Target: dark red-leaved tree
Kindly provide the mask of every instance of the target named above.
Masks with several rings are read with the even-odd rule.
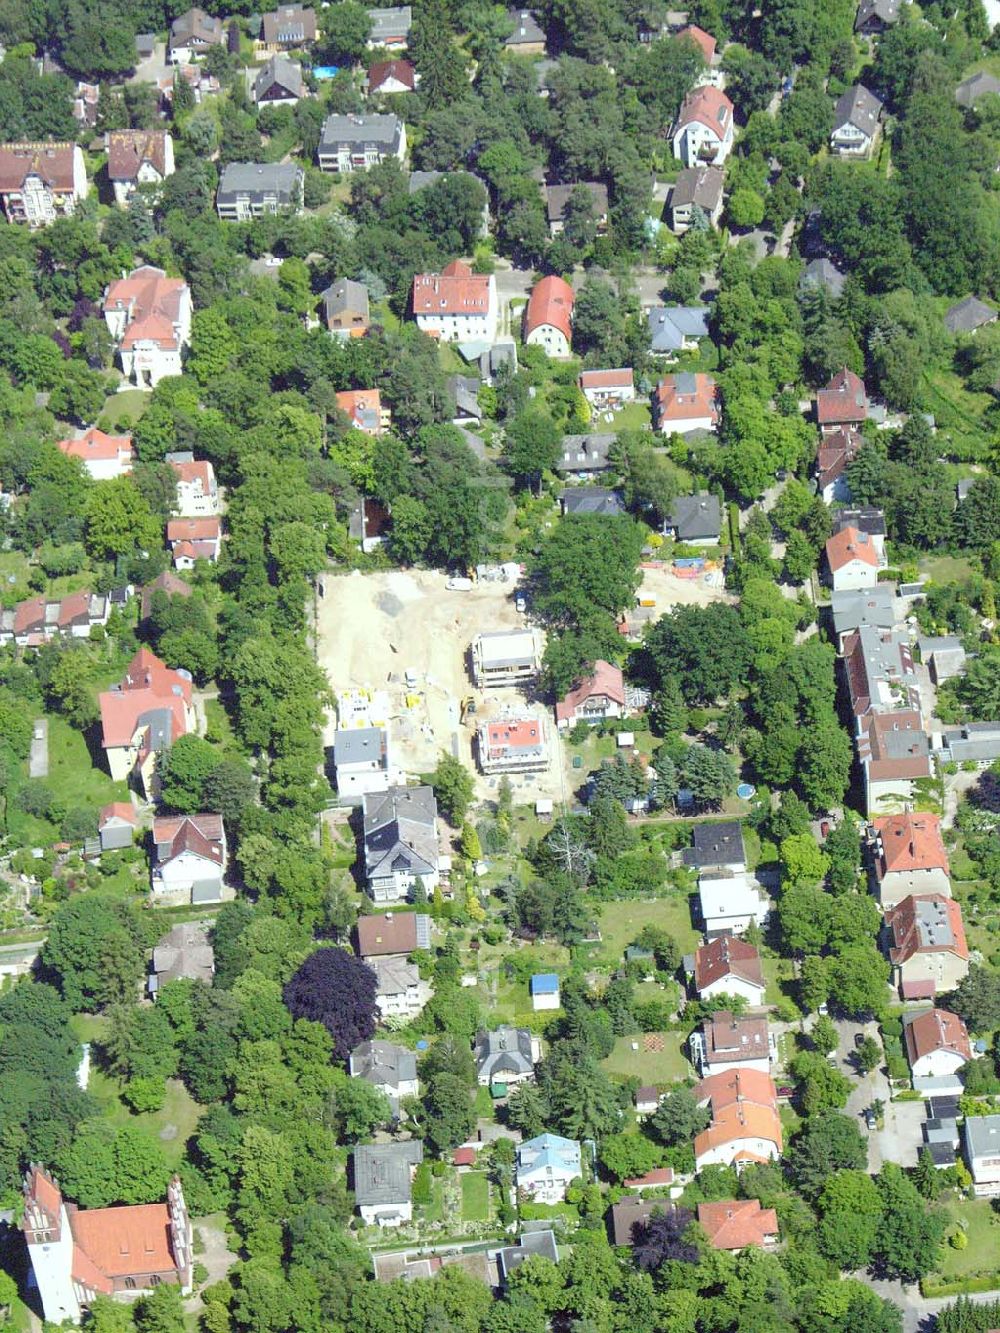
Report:
[[[692,1219],[692,1213],[684,1209],[662,1212],[654,1211],[647,1222],[635,1225],[633,1229],[633,1255],[637,1266],[643,1269],[655,1269],[669,1261],[693,1263],[698,1261],[699,1253],[696,1247],[684,1239],[684,1234]]]
[[[346,1062],[353,1047],[374,1035],[376,1015],[376,980],[372,971],[360,960],[340,947],[320,948],[305,960],[283,989],[284,1001],[294,1018],[321,1022],[333,1038],[336,1060]]]

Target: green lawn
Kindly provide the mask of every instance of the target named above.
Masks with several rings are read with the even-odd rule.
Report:
[[[0,603],[8,607],[28,598],[31,592],[28,582],[29,562],[23,553],[16,551],[0,552]]]
[[[681,1050],[682,1035],[674,1030],[660,1034],[638,1034],[618,1039],[612,1052],[601,1064],[609,1075],[620,1078],[637,1077],[643,1085],[670,1084],[693,1075],[693,1069]],[[659,1038],[663,1045],[663,1050],[647,1049],[647,1038]],[[633,1044],[638,1045],[638,1050],[632,1050]]]
[[[994,1212],[990,1201],[985,1199],[970,1200],[958,1199],[949,1201],[946,1206],[949,1217],[948,1237],[958,1229],[959,1223],[963,1223],[968,1237],[968,1246],[964,1249],[956,1249],[945,1242],[939,1268],[941,1276],[947,1279],[963,1278],[1000,1267],[1000,1215]]]
[[[590,424],[596,429],[599,424],[600,429],[615,433],[625,430],[642,429],[651,425],[651,411],[649,402],[645,400],[638,400],[624,406],[621,410],[614,414],[613,422],[609,423],[604,422],[603,416],[596,416]]]
[[[139,389],[131,389],[109,395],[100,414],[98,421],[100,428],[108,432],[131,429],[144,413],[150,400],[150,393]]]
[[[945,555],[935,555],[922,558],[919,566],[921,574],[937,583],[957,582],[968,582],[973,572],[971,562],[964,558]]]
[[[632,943],[644,926],[649,924],[661,927],[676,939],[682,953],[693,952],[700,940],[700,933],[692,926],[689,899],[679,894],[651,901],[626,900],[600,904],[597,913],[602,939],[591,956],[591,963],[615,966],[621,963],[626,946]]]
[[[794,968],[792,960],[765,956],[761,960],[767,988],[764,1001],[769,1004],[776,1004],[784,998],[790,998],[794,980]]]
[[[49,720],[48,745],[49,753],[49,774],[45,780],[59,806],[65,809],[84,807],[94,811],[96,832],[96,817],[100,807],[112,801],[128,800],[127,784],[114,782],[106,771],[94,764],[84,736],[59,715],[50,715]],[[22,845],[51,843],[58,832],[47,820],[25,814],[12,803],[9,818],[12,838]]]
[[[104,1116],[114,1125],[129,1123],[145,1129],[151,1138],[158,1142],[170,1167],[175,1169],[185,1160],[185,1144],[195,1131],[202,1109],[193,1099],[179,1080],[168,1079],[164,1106],[158,1111],[134,1115],[119,1098],[117,1081],[98,1070],[92,1070],[89,1090],[102,1107]]]
[[[489,1183],[485,1173],[469,1171],[460,1175],[463,1220],[467,1222],[477,1222],[489,1220]]]

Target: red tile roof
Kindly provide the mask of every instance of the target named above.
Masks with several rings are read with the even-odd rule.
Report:
[[[368,425],[364,418],[363,413],[374,413],[380,429],[380,416],[382,408],[379,388],[371,388],[337,392],[335,398],[338,407],[349,419],[354,428],[368,431]]]
[[[164,1272],[177,1268],[170,1244],[170,1214],[166,1203],[74,1211],[70,1216],[71,1228],[76,1244],[90,1262],[109,1279]]]
[[[760,956],[755,947],[734,936],[722,936],[699,948],[695,956],[695,987],[699,992],[728,976],[734,976],[763,988],[764,981]]]
[[[555,710],[557,720],[562,721],[573,717],[577,708],[588,699],[595,696],[606,697],[617,703],[620,707],[624,707],[625,699],[624,683],[622,670],[602,659],[598,659],[594,664],[591,675],[584,678],[570,690],[564,698],[556,703]]]
[[[162,178],[166,172],[166,146],[167,134],[165,130],[151,130],[132,129],[112,131],[106,137],[108,152],[108,175],[111,180],[133,181],[137,179],[139,170],[144,161],[148,161]]]
[[[703,1079],[695,1086],[694,1093],[699,1103],[711,1102],[713,1117],[727,1107],[734,1104],[751,1103],[777,1110],[777,1089],[770,1075],[759,1070],[749,1069],[726,1070]]]
[[[856,374],[845,367],[835,375],[824,389],[818,391],[816,397],[817,420],[820,425],[861,423],[867,416],[866,385]]]
[[[543,739],[539,722],[535,717],[488,722],[486,726],[487,743],[491,752],[495,749],[502,751],[538,747]]]
[[[157,862],[162,864],[184,853],[189,852],[219,865],[224,863],[224,843],[223,822],[221,816],[216,814],[199,814],[188,816],[154,819],[152,834],[157,851]]]
[[[172,546],[178,542],[218,542],[221,536],[221,519],[215,516],[192,518],[175,518],[168,521],[166,530],[167,540]]]
[[[968,960],[969,953],[960,904],[956,901],[939,894],[909,895],[886,911],[885,919],[892,941],[889,951],[890,961],[895,965],[902,965],[918,953],[949,953]]]
[[[163,271],[146,264],[135,270],[127,277],[110,284],[105,296],[103,308],[105,312],[123,310],[128,312],[128,321],[121,345],[127,349],[141,341],[154,341],[163,349],[177,348],[177,336],[174,325],[180,318],[181,295],[187,286],[183,280],[167,278]]]
[[[74,185],[74,144],[67,142],[14,142],[0,145],[0,193],[20,192],[28,175],[37,175],[53,190],[63,192],[73,191]]]
[[[467,264],[456,260],[445,266],[440,274],[428,273],[414,275],[411,306],[415,315],[486,315],[489,309],[490,283],[488,275],[475,275]]]
[[[752,1199],[743,1201],[731,1200],[698,1204],[697,1213],[698,1221],[708,1238],[713,1248],[723,1250],[738,1250],[753,1245],[762,1247],[768,1239],[778,1235],[778,1221],[775,1209],[761,1209],[759,1200]]]
[[[702,1024],[709,1064],[713,1059],[718,1063],[740,1062],[770,1057],[768,1034],[768,1024],[766,1018],[735,1018],[730,1011],[717,1011]]]
[[[831,571],[835,573],[857,560],[875,569],[879,567],[879,554],[870,535],[856,528],[848,526],[832,536],[826,543],[825,552],[828,565]]]
[[[732,129],[733,119],[733,102],[720,90],[710,86],[704,86],[693,91],[687,95],[680,109],[675,131],[696,122],[706,125],[721,140]]]
[[[373,63],[369,68],[368,77],[369,92],[376,92],[380,90],[381,85],[391,80],[395,80],[402,83],[411,91],[415,88],[415,68],[408,60],[402,59],[393,60]]]
[[[666,376],[653,391],[653,402],[657,423],[678,422],[709,417],[713,425],[717,424],[719,416],[715,379],[708,374],[697,373],[692,376],[686,375],[680,379],[680,385],[685,385],[690,379],[694,378],[694,393],[683,391],[678,384],[678,376]]]
[[[470,1146],[455,1148],[452,1159],[453,1164],[457,1166],[468,1165],[474,1165],[477,1160],[477,1154],[476,1149]]]
[[[177,596],[189,597],[193,592],[192,586],[170,571],[164,571],[142,589],[141,614],[143,618],[148,618],[151,612],[153,594],[157,591],[163,591],[168,597]]]
[[[694,42],[700,49],[706,63],[711,64],[716,52],[716,39],[697,25],[689,24],[676,34],[677,39],[687,38]]]
[[[668,1166],[654,1169],[641,1176],[625,1180],[624,1184],[626,1188],[635,1189],[654,1188],[672,1185],[674,1178],[674,1173],[672,1168]]]
[[[967,1061],[972,1058],[972,1048],[964,1022],[956,1014],[940,1009],[933,1009],[919,1015],[906,1025],[905,1033],[907,1049],[911,1064],[917,1060],[937,1051],[953,1051]]]
[[[940,819],[936,814],[908,812],[876,818],[873,825],[879,840],[879,849],[875,858],[876,875],[881,880],[887,873],[941,869],[946,874],[950,874],[949,862],[940,831]]]
[[[168,709],[172,716],[172,740],[187,732],[187,714],[185,705],[191,705],[191,679],[168,667],[147,648],[141,648],[132,660],[121,683],[111,690],[102,692],[99,697],[102,725],[102,743],[105,749],[129,745],[135,733],[139,718],[152,710]]]
[[[548,275],[540,280],[532,290],[525,313],[524,332],[525,339],[535,330],[544,325],[552,326],[564,334],[567,340],[571,341],[571,321],[575,298],[572,288],[565,280],[555,275]]]
[[[608,388],[624,388],[629,389],[634,387],[634,374],[632,368],[588,370],[581,372],[578,382],[580,390]]]
[[[408,953],[417,947],[417,914],[412,912],[390,912],[381,914],[367,915],[359,918],[356,926],[360,955],[364,957]]]
[[[99,828],[103,828],[111,819],[120,819],[133,825],[137,826],[137,816],[133,806],[130,802],[113,802],[102,807],[99,817]]]
[[[211,463],[206,460],[192,460],[190,461],[174,461],[169,464],[175,473],[179,482],[189,484],[200,481],[203,492],[207,495],[211,492],[214,481],[214,470]]]
[[[720,1107],[714,1115],[711,1125],[695,1137],[694,1148],[696,1159],[700,1158],[712,1149],[735,1143],[745,1139],[760,1139],[775,1145],[779,1156],[783,1146],[781,1122],[776,1107],[749,1102],[733,1101]],[[746,1160],[768,1160],[753,1153],[746,1152]]]
[[[849,465],[855,458],[863,443],[863,438],[857,430],[851,426],[837,428],[821,436],[817,454],[817,469],[819,484],[821,489],[831,484],[844,473]]]
[[[79,458],[85,463],[90,460],[108,461],[118,459],[123,453],[131,464],[133,455],[131,435],[116,436],[109,435],[94,426],[90,428],[80,438],[57,441],[57,446],[62,453],[69,457]]]

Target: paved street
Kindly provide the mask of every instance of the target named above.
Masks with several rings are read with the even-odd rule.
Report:
[[[863,1282],[879,1295],[897,1305],[903,1312],[903,1333],[930,1333],[934,1326],[934,1316],[955,1301],[955,1297],[927,1299],[922,1297],[917,1285],[904,1285],[897,1281],[875,1280],[863,1273],[854,1273],[854,1277]],[[966,1298],[975,1304],[989,1303],[1000,1298],[1000,1291],[974,1293]]]

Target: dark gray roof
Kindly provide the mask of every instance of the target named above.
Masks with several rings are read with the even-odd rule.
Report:
[[[650,309],[647,316],[651,350],[655,353],[664,353],[681,350],[685,339],[707,337],[709,332],[707,321],[710,310],[709,306],[689,306],[663,307],[657,306]],[[689,374],[684,392],[695,392],[694,377]]]
[[[371,25],[371,41],[376,44],[383,44],[392,38],[405,40],[408,36],[412,23],[412,8],[408,5],[399,7],[369,8],[367,12]]]
[[[561,456],[557,464],[557,470],[565,474],[571,474],[579,472],[594,472],[606,470],[609,465],[608,457],[610,449],[616,438],[614,434],[600,433],[584,435],[568,435],[563,438]]]
[[[158,941],[153,950],[152,969],[158,980],[159,987],[174,979],[189,979],[203,981],[210,984],[214,971],[214,951],[209,939],[209,924],[204,922],[178,923]]]
[[[956,101],[965,108],[972,108],[978,99],[984,96],[1000,94],[1000,81],[992,75],[984,71],[980,71],[959,83],[955,92]]]
[[[296,97],[302,97],[304,90],[304,83],[300,64],[283,54],[279,53],[271,57],[265,65],[261,68],[254,81],[254,93],[255,99],[259,98],[275,84]]]
[[[721,507],[717,496],[709,493],[701,493],[693,495],[678,497],[673,503],[671,511],[671,523],[675,530],[679,541],[686,541],[713,538],[718,538],[721,532]]]
[[[369,316],[369,295],[366,286],[362,283],[341,277],[320,294],[324,304],[325,315],[328,322],[338,315],[345,313],[360,313],[367,320]]]
[[[420,1141],[412,1140],[404,1143],[373,1144],[356,1147],[352,1153],[355,1198],[358,1206],[398,1205],[408,1203],[411,1198],[411,1168],[423,1161],[423,1149]]]
[[[1000,1115],[995,1114],[986,1116],[967,1116],[964,1122],[965,1141],[970,1156],[977,1156],[986,1154],[995,1155],[1000,1151]]]
[[[972,332],[985,325],[996,321],[999,313],[992,307],[972,295],[948,308],[943,319],[948,332],[955,333]]]
[[[846,280],[844,275],[829,258],[824,257],[815,259],[805,266],[800,281],[800,288],[805,288],[809,286],[820,287],[826,290],[835,297],[840,297]]]
[[[334,761],[336,766],[359,763],[375,759],[383,760],[385,756],[385,733],[380,727],[368,727],[364,728],[341,728],[336,731],[334,743]]]
[[[388,1041],[372,1040],[360,1044],[350,1053],[349,1070],[352,1077],[360,1077],[377,1087],[396,1086],[402,1082],[411,1081],[417,1078],[416,1056],[413,1051]]]
[[[320,153],[340,148],[363,148],[367,150],[380,150],[386,153],[395,153],[399,149],[402,132],[402,122],[393,114],[344,115],[334,114],[327,117],[324,123],[319,148]]]
[[[591,196],[595,218],[600,219],[607,216],[609,207],[608,191],[605,184],[598,182],[577,182],[579,183],[552,185],[546,188],[546,204],[549,223],[563,221],[567,204],[574,190],[581,187],[586,189]]]
[[[514,372],[517,368],[517,360],[516,345],[512,339],[508,338],[499,340],[481,354],[479,359],[480,373],[483,378],[491,378],[501,367],[507,366]]]
[[[542,43],[546,42],[546,35],[532,12],[524,9],[513,9],[508,11],[508,17],[514,26],[513,31],[506,41],[506,46],[515,48],[519,45]]]
[[[138,33],[135,37],[135,46],[137,54],[140,58],[145,58],[151,56],[155,48],[156,36],[152,33]]]
[[[720,823],[695,825],[693,831],[693,846],[682,851],[685,864],[698,868],[702,868],[746,861],[741,824],[737,821],[725,821]]]
[[[536,1256],[547,1258],[554,1263],[558,1262],[558,1252],[554,1234],[551,1229],[523,1233],[515,1246],[505,1247],[498,1252],[498,1267],[501,1278],[506,1279],[509,1274],[529,1257]]]
[[[139,715],[137,722],[137,727],[147,726],[149,730],[148,743],[150,749],[159,752],[168,749],[172,742],[173,715],[170,709],[162,708],[150,710]]]
[[[488,1077],[489,1081],[503,1081],[504,1075],[516,1074],[522,1076],[533,1069],[532,1052],[532,1033],[528,1030],[507,1025],[493,1030],[480,1030],[477,1034],[474,1046],[474,1051],[479,1077]]]
[[[624,514],[626,510],[620,493],[614,490],[592,487],[576,487],[563,490],[559,495],[566,515],[597,514],[604,516],[615,516]]]
[[[875,588],[858,591],[844,590],[832,592],[830,604],[835,633],[839,635],[858,629],[863,625],[872,625],[882,629],[892,629],[896,620],[896,610],[895,605],[896,589],[894,584],[879,584]]]
[[[839,533],[848,527],[852,527],[871,536],[885,536],[887,531],[884,512],[873,506],[846,508],[839,511],[835,517],[834,530]]]
[[[901,0],[861,0],[858,9],[855,22],[855,30],[859,30],[875,19],[885,26],[891,26],[898,21]]]
[[[882,102],[862,85],[856,85],[845,91],[837,101],[834,112],[834,129],[849,124],[869,136],[874,135],[882,109]]]
[[[447,387],[455,405],[455,415],[475,418],[478,422],[482,419],[483,413],[478,402],[478,394],[480,382],[477,378],[455,375],[447,378]]]
[[[684,169],[680,171],[674,184],[669,207],[674,208],[697,205],[710,215],[718,205],[722,197],[725,174],[723,168],[711,166],[699,166]]]
[[[239,198],[275,198],[279,206],[291,207],[300,204],[303,175],[302,169],[293,163],[230,163],[225,166],[219,182],[217,199],[220,204],[234,202]]]
[[[384,793],[365,794],[363,800],[364,847],[366,870],[369,876],[394,869],[417,875],[432,873],[438,867],[438,848],[436,828],[437,805],[432,788],[428,786],[414,787],[395,787]]]

